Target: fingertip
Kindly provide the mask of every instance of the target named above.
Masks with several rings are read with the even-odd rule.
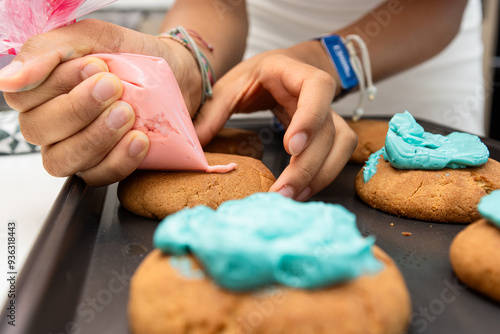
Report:
[[[135,132],[132,136],[129,146],[129,154],[134,157],[141,157],[145,156],[149,149],[149,139],[143,132],[139,131],[133,131]]]
[[[93,97],[98,101],[102,103],[107,101],[117,99],[121,97],[123,93],[123,85],[120,79],[115,75],[111,73],[103,73],[96,77],[96,81],[92,93]]]
[[[297,196],[296,200],[300,202],[307,200],[312,194],[312,188],[308,186]]]
[[[308,142],[309,136],[304,132],[300,132],[295,134],[289,139],[288,144],[288,153],[292,155],[292,156],[296,156],[302,153],[306,147]]]
[[[272,192],[276,192],[280,194],[285,197],[294,199],[293,198],[295,197],[296,191],[292,186],[284,184],[279,184],[277,181],[270,189],[269,191]]]
[[[13,77],[22,69],[23,65],[22,61],[14,60],[0,70],[0,79],[4,79],[8,78]]]
[[[7,92],[13,92],[17,91],[17,87],[12,82],[18,81],[22,71],[24,65],[21,61],[15,60],[10,63],[1,69],[0,70],[0,91]]]
[[[84,80],[98,73],[105,72],[109,72],[109,68],[105,61],[99,58],[95,57],[86,57],[88,61],[88,63],[87,64],[83,66],[81,73],[82,77]]]
[[[8,65],[0,71],[0,91],[7,92],[17,92],[29,90],[38,86],[45,80],[58,64],[62,62],[61,54],[54,50],[33,56],[31,57],[29,53],[18,56]]]

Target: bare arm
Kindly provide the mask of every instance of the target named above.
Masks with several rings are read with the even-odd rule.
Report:
[[[332,32],[344,36],[351,34],[357,34],[364,40],[368,47],[374,80],[378,81],[410,68],[436,55],[448,45],[458,33],[467,0],[405,0],[395,1],[391,0],[385,2],[365,15],[357,21],[342,29]],[[292,54],[302,60],[331,74],[338,81],[336,73],[320,43],[316,41],[308,41],[296,45],[289,49]],[[340,92],[340,87],[337,87],[336,95]]]
[[[245,2],[244,0],[183,0],[181,1],[176,1],[165,17],[162,27],[162,31],[164,32],[178,25],[182,25],[185,29],[192,29],[202,36],[203,39],[214,47],[214,51],[210,52],[202,43],[197,42],[198,46],[202,49],[212,65],[216,73],[217,77],[220,77],[235,65],[242,59],[246,44],[246,40],[248,29],[248,23]]]
[[[356,146],[356,137],[344,120],[331,110],[331,99],[341,91],[337,74],[327,55],[319,41],[307,41],[285,49],[276,49],[253,57],[237,65],[216,84],[213,99],[204,105],[195,121],[196,128],[201,141],[205,143],[216,133],[232,113],[253,111],[268,108],[273,110],[275,114],[287,128],[283,141],[285,149],[292,155],[289,166],[285,169],[271,189],[299,200],[305,200],[329,184],[340,172]],[[467,0],[389,0],[370,11],[356,22],[334,33],[342,35],[357,34],[364,39],[369,49],[374,79],[379,80],[409,68],[439,53],[456,36]]]

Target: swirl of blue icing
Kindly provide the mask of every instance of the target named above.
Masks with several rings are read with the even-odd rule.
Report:
[[[446,136],[425,132],[422,126],[420,126],[409,112],[405,111],[404,113],[395,114],[389,122],[389,128],[385,142],[385,147],[371,155],[364,169],[364,181],[367,182],[375,174],[379,156],[383,154],[385,159],[396,169],[413,169],[436,170],[447,168],[457,169],[472,166],[480,166],[488,161],[489,153],[488,149],[477,136],[459,132],[453,132]]]
[[[373,256],[374,237],[363,238],[356,226],[355,215],[340,205],[313,202],[301,203],[284,197],[276,193],[258,193],[241,200],[226,201],[216,210],[203,206],[182,210],[164,219],[155,231],[153,239],[154,245],[165,253],[175,255],[193,254],[201,263],[206,272],[211,276],[218,285],[231,290],[248,290],[276,283],[299,288],[318,288],[350,280],[364,274],[374,274],[382,268],[382,264]]]
[[[477,208],[481,215],[490,222],[500,228],[500,211],[499,207],[500,201],[500,190],[496,190],[481,198]]]

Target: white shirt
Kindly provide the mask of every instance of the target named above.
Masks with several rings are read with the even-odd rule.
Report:
[[[378,91],[375,101],[364,102],[365,115],[390,115],[407,110],[417,118],[423,119],[446,125],[459,130],[481,135],[485,135],[484,102],[484,88],[482,62],[483,47],[481,37],[481,29],[482,17],[480,0],[470,0],[464,13],[460,31],[454,40],[440,53],[428,61],[376,84]],[[246,58],[261,52],[278,48],[285,48],[298,43],[341,28],[361,17],[380,4],[383,0],[248,0],[247,4],[250,20],[250,27],[247,45]],[[350,115],[360,99],[358,93],[354,93],[332,104],[335,111],[342,115]],[[377,24],[387,24],[374,18],[372,29]]]

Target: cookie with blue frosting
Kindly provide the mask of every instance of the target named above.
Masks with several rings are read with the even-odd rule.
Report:
[[[179,334],[198,333],[265,334],[311,333],[320,334],[342,333],[361,334],[398,334],[406,332],[409,324],[411,309],[410,297],[404,279],[392,259],[374,244],[374,237],[364,238],[356,227],[355,216],[341,206],[317,202],[299,203],[275,193],[253,194],[245,199],[225,202],[216,210],[201,206],[183,210],[164,219],[155,232],[153,240],[156,248],[143,261],[132,278],[128,312],[131,331],[135,334],[151,334],[162,333]]]
[[[451,223],[470,223],[480,218],[476,207],[481,198],[496,189],[500,189],[500,163],[490,158],[488,149],[477,136],[456,132],[446,136],[428,133],[419,125],[409,113],[394,115],[390,122],[384,148],[373,154],[356,176],[355,183],[356,192],[363,201],[374,208],[394,215],[421,220]]]

